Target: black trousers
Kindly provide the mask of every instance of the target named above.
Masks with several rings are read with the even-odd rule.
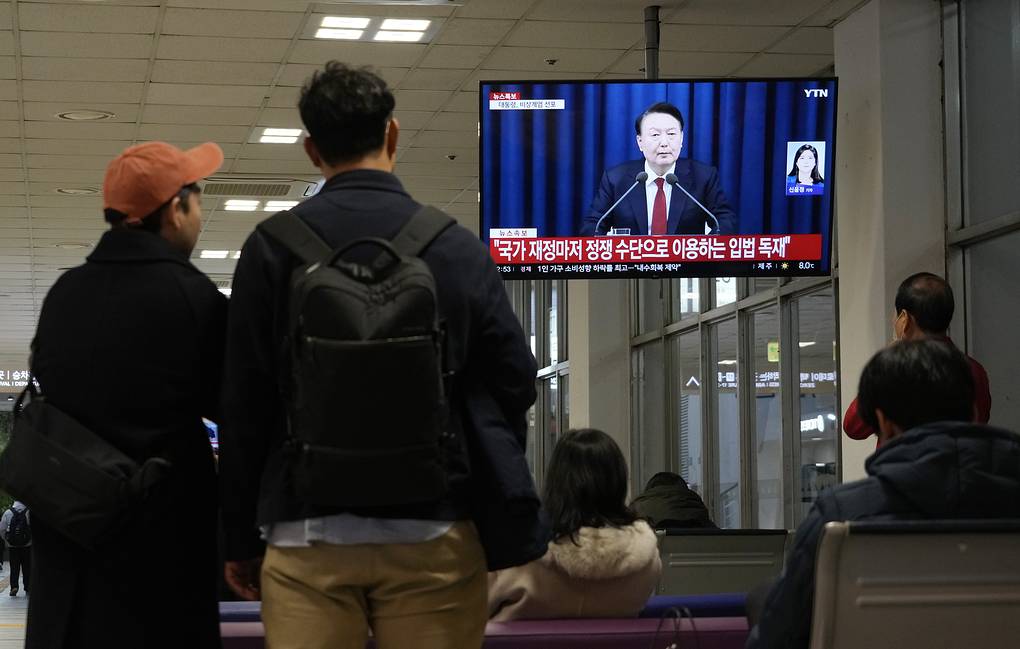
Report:
[[[32,549],[30,545],[25,547],[8,547],[9,553],[11,571],[10,584],[10,589],[12,592],[18,590],[19,577],[21,577],[24,585],[24,589],[27,593],[29,589],[29,576],[31,569],[31,557]],[[22,569],[24,572],[22,576]]]

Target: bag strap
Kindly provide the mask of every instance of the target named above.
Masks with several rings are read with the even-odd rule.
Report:
[[[455,223],[454,219],[438,209],[428,205],[423,205],[410,219],[391,241],[392,246],[402,255],[417,257],[444,231]]]
[[[331,248],[325,243],[305,221],[289,210],[285,210],[275,214],[261,223],[257,227],[306,263],[311,264],[322,260],[332,252]]]

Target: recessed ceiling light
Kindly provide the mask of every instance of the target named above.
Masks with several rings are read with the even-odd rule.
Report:
[[[236,251],[232,257],[234,259],[239,259],[241,255],[241,251],[239,250],[237,251]]]
[[[413,31],[379,31],[374,35],[374,40],[378,41],[397,42],[419,42],[423,37],[425,32]]]
[[[228,211],[256,211],[261,201],[254,200],[230,199],[225,202],[224,209]]]
[[[361,17],[325,16],[320,23],[320,27],[327,28],[354,29],[365,29],[371,22],[371,18]]]
[[[229,251],[225,250],[202,250],[200,253],[200,258],[205,259],[225,259],[228,255]]]
[[[717,363],[720,365],[734,365],[738,362],[735,360],[722,360]]]
[[[315,37],[321,39],[348,40],[358,40],[362,38],[364,30],[342,29],[319,28],[316,32]]]
[[[799,347],[803,348],[815,345],[817,343],[814,341],[802,341],[800,342],[799,343]]]
[[[232,288],[226,287],[222,288],[217,289],[224,295],[228,297],[230,297],[232,292]]]
[[[83,249],[91,247],[89,244],[78,242],[60,242],[53,244],[55,248],[67,249]]]
[[[116,116],[114,113],[106,111],[90,110],[74,110],[57,113],[55,116],[60,119],[72,121],[94,121],[110,119]]]
[[[272,212],[290,209],[298,204],[298,201],[290,201],[277,200],[273,201],[267,201],[262,209],[265,211],[272,211]]]
[[[99,193],[98,188],[88,187],[67,187],[65,188],[58,188],[54,191],[59,194],[68,195],[93,195]]]
[[[398,19],[385,19],[381,26],[381,30],[393,30],[416,31],[425,32],[429,27],[432,21],[428,20]]]
[[[299,139],[302,133],[302,129],[270,128],[264,128],[258,139],[258,143],[280,143],[289,144],[296,143]]]

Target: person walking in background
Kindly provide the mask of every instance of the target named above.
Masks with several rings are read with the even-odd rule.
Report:
[[[944,279],[931,273],[921,272],[906,278],[899,286],[895,300],[894,332],[896,340],[909,340],[934,339],[954,345],[948,335],[948,329],[954,313],[955,305],[952,289]],[[988,374],[979,362],[967,355],[968,362],[974,385],[973,421],[987,424],[990,418],[991,399]],[[864,440],[875,434],[879,446],[882,442],[879,431],[868,423],[858,410],[858,399],[853,399],[845,414],[842,426],[847,436],[856,440]]]
[[[625,460],[616,442],[604,432],[593,429],[570,431],[557,442],[547,469],[543,503],[551,519],[553,540],[544,556],[525,565],[491,573],[489,580],[489,613],[492,620],[579,617],[636,617],[652,594],[661,574],[661,563],[655,532],[626,505],[628,479]]]
[[[672,472],[661,472],[652,476],[647,483],[645,489],[631,504],[631,508],[654,528],[718,529],[699,494],[691,489],[682,476]]]
[[[29,581],[31,568],[32,548],[32,534],[30,516],[27,507],[19,501],[15,501],[0,519],[0,535],[9,548],[11,572],[9,590],[9,595],[13,597],[19,593],[19,579],[23,583],[26,596],[29,591]]]

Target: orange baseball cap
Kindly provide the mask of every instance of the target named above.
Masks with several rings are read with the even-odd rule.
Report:
[[[103,187],[104,209],[112,209],[125,214],[128,222],[140,220],[174,197],[182,187],[200,180],[212,174],[222,165],[224,158],[221,148],[216,143],[208,142],[185,151],[165,142],[153,141],[131,146],[110,162],[106,169]]]

